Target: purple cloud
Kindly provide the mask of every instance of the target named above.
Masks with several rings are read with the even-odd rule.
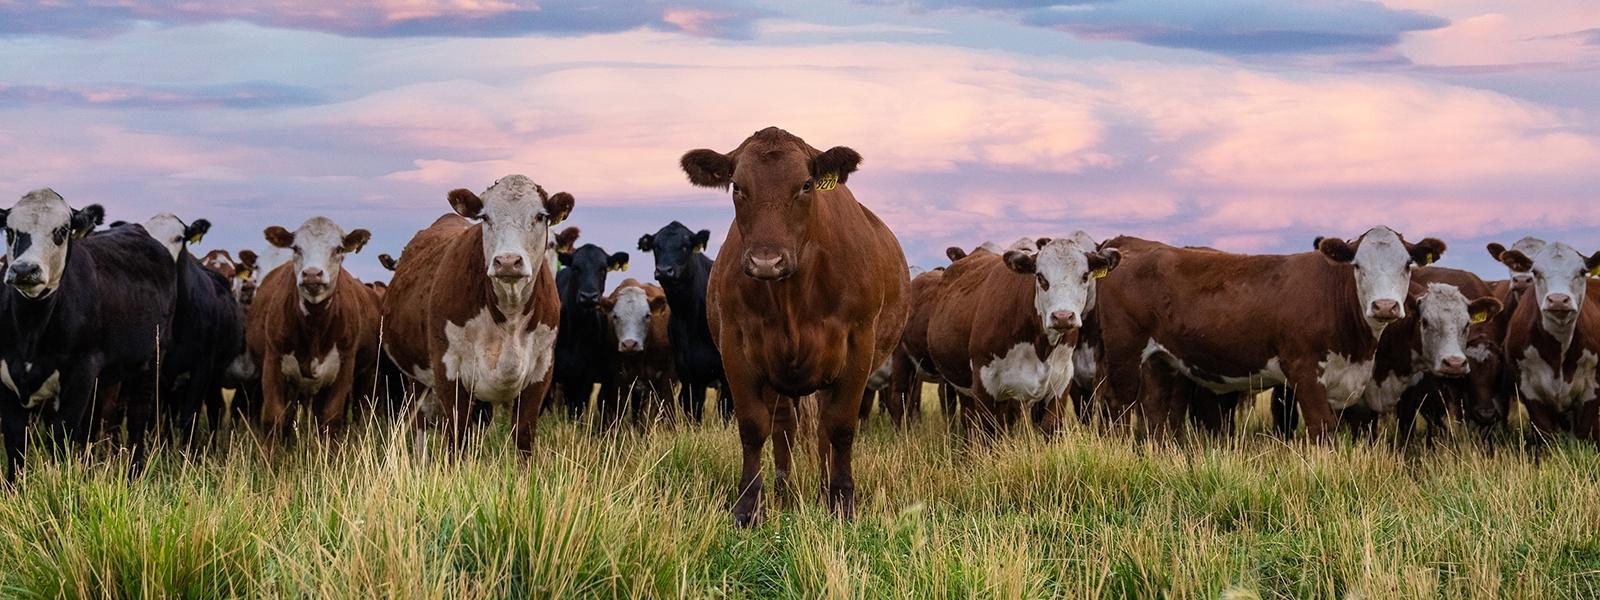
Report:
[[[236,84],[201,86],[149,86],[129,84],[16,85],[0,83],[0,107],[39,105],[125,109],[173,109],[218,108],[249,109],[299,106],[317,104],[326,100],[322,94],[312,89],[268,83],[250,82]]]

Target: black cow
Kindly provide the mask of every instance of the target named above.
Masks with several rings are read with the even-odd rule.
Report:
[[[596,384],[601,386],[602,425],[611,426],[620,414],[620,407],[604,400],[613,396],[611,387],[615,384],[615,346],[609,342],[609,322],[598,304],[607,292],[606,277],[609,272],[625,269],[629,258],[626,252],[611,254],[592,244],[586,244],[569,252],[561,252],[558,259],[562,267],[556,278],[561,314],[554,355],[554,382],[559,386],[569,416],[575,419],[582,416]]]
[[[723,419],[728,420],[732,414],[732,398],[726,391],[726,381],[721,356],[709,330],[706,303],[708,283],[713,261],[703,253],[712,233],[708,230],[694,232],[678,221],[673,221],[653,235],[647,234],[639,238],[638,249],[655,255],[655,276],[665,292],[671,312],[669,319],[669,340],[673,351],[677,375],[680,381],[679,402],[685,413],[698,422],[703,420],[707,386],[716,385],[720,391],[718,409]]]
[[[104,210],[96,204],[74,211],[58,193],[43,188],[27,193],[12,209],[0,211],[7,236],[5,289],[0,296],[0,378],[0,417],[8,459],[8,480],[13,480],[22,466],[28,425],[32,415],[41,414],[58,449],[67,441],[87,443],[97,414],[113,412],[96,401],[115,398],[126,410],[134,471],[142,469],[146,448],[143,438],[153,418],[158,351],[169,346],[177,278],[169,253],[137,224],[90,234],[103,220]]]
[[[220,274],[206,267],[189,252],[188,245],[199,242],[211,226],[204,218],[186,224],[173,214],[162,212],[144,223],[145,231],[164,247],[175,266],[177,292],[172,323],[172,343],[164,349],[161,366],[160,395],[170,434],[190,442],[202,408],[208,409],[212,429],[218,428],[223,404],[221,392],[230,364],[244,352],[244,328],[243,313],[232,293],[231,282]]]

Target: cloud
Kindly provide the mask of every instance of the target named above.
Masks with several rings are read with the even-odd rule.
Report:
[[[59,107],[87,107],[117,109],[188,109],[211,108],[255,109],[316,104],[325,100],[323,95],[312,89],[267,83],[248,83],[200,86],[150,86],[130,84],[113,84],[17,85],[0,83],[0,107],[36,104],[46,104]]]
[[[755,19],[766,16],[766,11],[719,0],[686,0],[670,3],[656,1],[510,0],[380,0],[372,2],[332,3],[316,0],[219,0],[204,2],[136,2],[129,0],[103,0],[95,2],[36,3],[23,0],[0,0],[0,35],[41,34],[96,38],[117,34],[144,23],[166,26],[239,21],[275,28],[307,30],[356,37],[400,37],[423,36],[496,37],[531,34],[572,35],[625,31],[644,28],[707,37],[742,38],[750,36]]]

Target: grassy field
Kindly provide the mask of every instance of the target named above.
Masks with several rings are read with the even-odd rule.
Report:
[[[146,474],[130,482],[115,456],[57,462],[36,455],[24,483],[0,493],[0,597],[207,598],[211,597],[426,598],[625,597],[843,598],[1226,597],[1231,598],[1600,597],[1600,454],[1567,441],[1534,458],[1512,444],[1488,453],[1464,438],[1431,449],[1393,450],[1387,443],[1306,447],[1252,432],[1230,440],[1162,447],[1076,430],[1050,442],[1025,433],[979,453],[964,453],[937,414],[900,433],[876,416],[857,445],[859,519],[836,521],[819,502],[813,456],[799,461],[798,482],[805,493],[780,501],[763,528],[734,530],[727,512],[737,471],[737,437],[732,427],[669,428],[602,438],[560,418],[546,418],[536,456],[523,462],[510,447],[503,421],[459,460],[441,460],[435,446],[418,450],[410,432],[372,426],[334,451],[312,441],[269,460],[246,438],[198,460],[160,449]],[[1258,415],[1245,428],[1261,430]]]

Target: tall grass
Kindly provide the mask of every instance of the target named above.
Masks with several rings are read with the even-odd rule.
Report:
[[[1261,435],[1258,417],[1237,437],[1160,446],[1076,429],[1050,441],[1022,432],[980,451],[967,452],[933,413],[909,432],[894,431],[880,416],[867,426],[857,450],[859,518],[839,521],[818,501],[814,457],[799,459],[796,494],[776,500],[765,527],[737,531],[727,513],[738,470],[736,432],[725,425],[663,427],[604,436],[553,415],[544,420],[534,457],[519,459],[501,421],[460,457],[441,453],[436,436],[420,447],[406,428],[366,427],[335,449],[308,437],[294,448],[269,457],[243,435],[197,457],[158,448],[145,475],[128,480],[125,457],[100,449],[67,461],[33,455],[24,482],[0,493],[0,596],[106,598],[315,597],[319,598],[732,597],[738,598],[1169,597],[1292,598],[1325,597],[1600,597],[1600,455],[1585,445],[1562,441],[1536,457],[1511,444],[1487,450],[1465,435],[1430,449],[1395,450],[1387,442],[1304,446]]]

